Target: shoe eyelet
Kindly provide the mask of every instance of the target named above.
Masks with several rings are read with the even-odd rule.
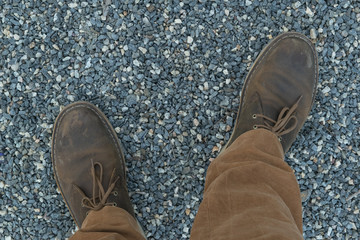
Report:
[[[278,137],[279,141],[281,142],[282,141],[282,137]]]
[[[252,116],[253,119],[256,119],[257,117],[256,113],[255,115],[254,113]]]
[[[116,191],[114,191],[113,194],[114,196],[118,196],[118,192]]]
[[[88,216],[89,212],[88,210],[86,213],[86,216]]]
[[[255,124],[253,127],[254,130],[258,128],[257,127]]]
[[[115,202],[113,202],[113,206],[116,207],[117,207],[117,203]]]

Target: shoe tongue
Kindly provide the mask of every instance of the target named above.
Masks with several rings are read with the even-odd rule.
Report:
[[[279,112],[281,112],[275,107],[276,105],[276,99],[272,98],[269,98],[269,94],[265,95],[258,92],[256,92],[253,97],[252,102],[253,100],[255,104],[252,105],[254,113],[263,115],[268,117],[274,120],[276,120]],[[262,118],[261,119],[261,123],[259,122],[256,124],[263,124],[264,122]]]
[[[262,104],[263,115],[268,117],[274,120],[275,121],[277,121],[278,116],[281,111],[283,107],[279,107],[279,103],[280,101],[274,97],[275,98],[267,99],[263,100]]]
[[[287,70],[280,70],[274,66],[274,69],[267,72],[265,76],[264,74],[261,76],[265,78],[260,87],[259,92],[263,106],[264,114],[274,120],[277,120],[278,115],[284,107],[290,107],[289,99],[298,97],[296,96],[291,96],[295,91],[295,87],[293,83],[290,78],[291,75],[287,74]]]

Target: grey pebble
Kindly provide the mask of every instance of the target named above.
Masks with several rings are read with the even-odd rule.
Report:
[[[297,31],[309,36],[316,47],[320,65],[318,91],[309,117],[285,159],[294,171],[302,191],[304,239],[359,239],[359,188],[359,133],[360,105],[358,73],[359,66],[360,4],[356,1],[295,1],[290,4],[286,1],[187,1],[97,1],[67,2],[60,0],[43,4],[38,1],[2,1],[0,9],[1,28],[0,41],[1,49],[0,67],[0,166],[4,174],[0,174],[0,236],[6,239],[65,239],[71,236],[75,225],[57,188],[53,175],[50,147],[53,124],[61,109],[72,102],[80,100],[91,102],[99,107],[109,119],[124,146],[127,165],[128,188],[139,220],[149,239],[189,239],[190,230],[203,195],[206,168],[218,153],[212,151],[215,146],[223,146],[231,136],[240,102],[239,94],[249,69],[265,45],[282,32]],[[184,214],[189,206],[191,214]]]

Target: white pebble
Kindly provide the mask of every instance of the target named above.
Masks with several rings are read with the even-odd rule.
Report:
[[[330,227],[329,226],[327,233],[328,236],[330,236],[332,232],[333,229]]]
[[[140,63],[136,58],[133,62],[134,65],[138,67],[142,64]]]
[[[20,83],[17,83],[16,87],[18,91],[22,91],[22,87],[21,87]]]
[[[144,54],[146,54],[147,53],[147,49],[142,47],[137,48]]]
[[[302,5],[300,1],[298,1],[293,4],[293,8],[297,9],[298,8]]]
[[[42,163],[34,162],[34,166],[35,165],[37,170],[44,170],[44,167]]]
[[[71,8],[76,8],[78,6],[77,3],[69,3],[68,7],[69,6]]]
[[[14,63],[16,64],[11,65],[11,69],[14,71],[17,71],[19,68],[19,63]]]
[[[91,67],[92,63],[91,65],[91,58],[88,58],[88,59],[85,66],[86,69]]]
[[[317,35],[316,37],[316,30],[312,28],[310,31],[310,35],[311,39],[316,39]]]
[[[323,94],[330,92],[331,91],[330,87],[326,86],[322,91],[322,93],[325,93]]]
[[[199,126],[199,121],[195,118],[194,120],[193,118],[193,122],[194,126],[197,126],[195,127]]]
[[[68,95],[67,98],[69,100],[72,102],[76,99],[75,98],[73,95]]]
[[[206,83],[205,81],[203,89],[206,91],[209,89],[209,85],[207,81]]]
[[[102,49],[103,52],[105,52],[109,49],[108,46],[103,46]]]
[[[307,7],[305,13],[306,11],[306,13],[309,17],[313,17],[314,15],[314,14],[309,7]]]
[[[193,38],[190,36],[188,36],[187,39],[187,43],[191,44],[193,42]]]
[[[176,70],[172,70],[174,71],[171,71],[171,74],[175,76],[179,75],[180,73],[180,72]]]
[[[252,5],[252,1],[248,0],[246,0],[245,3],[246,6],[248,6]]]

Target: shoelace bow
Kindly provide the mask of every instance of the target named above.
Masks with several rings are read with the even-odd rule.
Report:
[[[91,171],[93,186],[92,197],[90,197],[86,196],[86,195],[81,188],[74,184],[74,186],[79,192],[82,196],[82,206],[90,209],[91,210],[99,210],[103,208],[105,206],[114,206],[114,203],[108,203],[106,202],[113,190],[117,181],[119,180],[119,176],[118,175],[115,179],[115,169],[113,169],[109,182],[108,187],[106,193],[102,184],[103,172],[103,167],[101,163],[97,162],[93,163],[92,161],[92,166]],[[96,167],[100,168],[99,169],[99,174],[97,174]]]
[[[259,117],[264,118],[264,125],[254,125],[254,128],[263,128],[269,130],[279,137],[280,141],[281,140],[281,136],[286,134],[292,131],[296,128],[298,120],[294,114],[302,97],[301,95],[296,102],[291,108],[285,107],[282,109],[276,121],[264,115],[260,114],[254,114],[254,118]],[[291,120],[293,120],[292,124],[288,126],[287,126]]]

